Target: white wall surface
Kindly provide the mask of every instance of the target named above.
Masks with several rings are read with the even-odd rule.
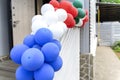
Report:
[[[8,43],[9,45],[8,40],[8,27],[7,16],[8,18],[7,13],[8,13],[7,10],[7,0],[0,0],[0,57],[3,56],[5,56],[9,54],[9,47]]]
[[[96,34],[97,36],[96,29],[96,0],[90,0],[90,53],[94,55],[95,56],[97,44],[97,39]]]

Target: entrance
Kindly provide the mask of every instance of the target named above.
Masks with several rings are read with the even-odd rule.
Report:
[[[12,40],[11,33],[11,29],[10,26],[11,28],[10,22],[11,24],[9,16],[10,14],[10,10],[9,12],[10,6],[9,8],[10,4],[9,5],[10,1],[11,0],[0,0],[0,59],[2,56],[2,58],[9,55],[9,51],[10,49],[9,48],[13,45],[9,45],[13,43],[11,42]]]

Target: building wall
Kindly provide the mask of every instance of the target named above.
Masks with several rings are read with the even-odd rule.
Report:
[[[84,53],[80,55],[80,80],[93,80],[94,74],[93,67],[94,57],[96,50],[97,44],[96,29],[96,15],[95,17],[96,11],[96,1],[94,0],[90,0],[87,2],[85,2],[85,6],[83,6],[89,10],[89,24],[88,22],[84,29],[81,29],[81,49],[83,52]],[[82,50],[83,49],[85,50]]]
[[[7,12],[8,14],[7,4],[7,0],[0,0],[0,57],[9,55],[9,43],[8,39],[9,41],[8,34],[8,17]]]
[[[94,57],[95,55],[97,44],[97,39],[96,26],[96,0],[90,0],[90,52]]]
[[[90,52],[90,44],[89,46],[90,42],[90,37],[89,39],[90,35],[89,37],[90,33],[89,35],[89,26],[90,26],[88,21],[84,28],[81,28],[80,31],[80,44],[81,48],[80,46],[81,53],[80,51],[81,54],[85,54]],[[88,10],[89,12],[89,1],[87,1],[81,0],[84,6],[83,7],[83,8]]]
[[[76,29],[69,29],[66,34],[65,33],[61,40],[62,46],[61,52],[60,55],[62,57],[63,61],[63,66],[60,71],[59,71],[55,73],[55,77],[54,80],[80,80],[80,43],[79,45],[80,41],[80,32],[79,28],[74,28]]]

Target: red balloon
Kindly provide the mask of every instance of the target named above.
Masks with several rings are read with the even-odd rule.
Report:
[[[60,4],[60,8],[64,9],[65,11],[66,9],[67,14],[69,12],[72,7],[72,4],[68,1],[61,1]]]
[[[83,22],[88,22],[89,21],[89,17],[90,16],[86,15],[83,20]]]
[[[71,19],[71,23],[69,27],[67,28],[71,28],[75,27],[76,22],[75,22],[74,18],[72,21]]]
[[[85,13],[86,11],[86,14],[87,16],[89,12],[86,8]]]
[[[73,15],[72,16],[75,18],[78,14],[78,12],[77,8],[73,7],[69,10],[68,14],[69,13]]]
[[[83,28],[85,25],[89,20],[89,16],[87,14],[83,20],[83,23],[81,27]]]
[[[68,16],[64,23],[66,24],[68,28],[73,28],[75,25],[75,21],[73,17],[69,12],[68,15]]]
[[[60,8],[55,8],[55,11],[58,9]]]
[[[84,21],[81,27],[82,28],[85,26],[85,22]]]
[[[55,0],[51,0],[49,3],[52,5],[53,5],[54,8],[59,8],[59,2]]]

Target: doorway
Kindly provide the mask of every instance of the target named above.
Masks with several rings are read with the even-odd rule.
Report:
[[[11,29],[12,31],[11,26],[12,28],[11,23],[11,15],[10,17],[11,13],[10,8],[10,2],[12,1],[8,0],[0,0],[0,57],[8,56],[9,54],[10,49],[12,46],[12,33]]]

